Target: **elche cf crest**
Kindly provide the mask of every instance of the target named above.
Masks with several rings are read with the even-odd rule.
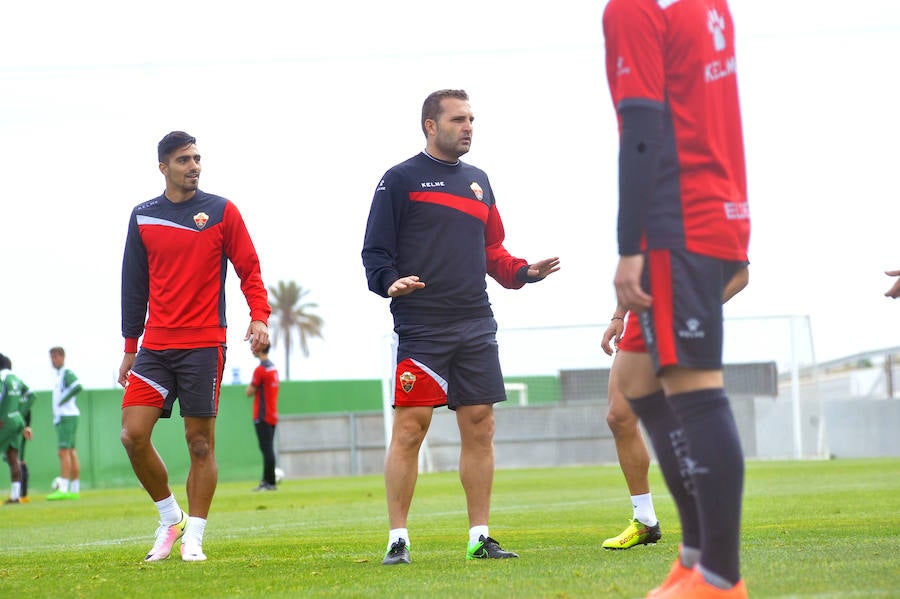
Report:
[[[470,186],[475,196],[479,201],[483,201],[483,190],[477,182],[472,182]]]
[[[193,216],[193,219],[198,229],[203,229],[206,225],[209,219],[209,217],[205,212],[201,212]]]
[[[409,393],[413,388],[416,381],[416,376],[409,371],[405,371],[400,375],[399,379],[401,387],[405,393]]]

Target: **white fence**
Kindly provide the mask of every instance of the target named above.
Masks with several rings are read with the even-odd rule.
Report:
[[[816,365],[808,317],[784,317],[726,320],[725,379],[746,455],[749,459],[900,456],[900,409],[897,359],[900,348],[874,351]],[[498,407],[495,439],[497,467],[548,466],[616,462],[615,446],[605,421],[609,360],[598,345],[606,325],[504,330],[497,332],[510,401]],[[386,400],[383,412],[284,417],[278,427],[279,464],[290,477],[349,475],[382,472],[385,447],[390,437],[392,380],[386,375],[382,387]],[[421,466],[424,471],[456,468],[459,449],[455,418],[450,410],[438,409],[421,456]],[[554,401],[545,401],[555,392]]]
[[[733,365],[774,364],[776,375],[785,381],[777,391],[763,375],[750,368],[731,368],[730,392],[747,396],[774,397],[777,402],[789,402],[790,411],[782,416],[789,419],[792,449],[789,455],[796,458],[823,457],[829,454],[826,439],[819,386],[806,384],[801,379],[802,372],[813,373],[813,380],[817,380],[810,320],[805,316],[775,316],[769,317],[725,319],[724,363]],[[506,379],[547,375],[560,378],[563,389],[561,400],[592,399],[607,405],[607,380],[605,373],[613,361],[601,351],[600,342],[607,325],[595,325],[502,329],[498,331],[502,368]],[[385,436],[389,440],[391,422],[392,364],[391,360],[386,368],[383,389]],[[528,402],[527,387],[520,383],[507,383],[507,390],[517,390],[520,404]],[[428,459],[428,446],[426,441],[423,459]]]

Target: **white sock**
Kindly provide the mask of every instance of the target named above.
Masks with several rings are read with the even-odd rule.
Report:
[[[74,493],[79,493],[80,491],[80,481],[79,479],[75,479],[70,482],[69,488],[69,492]]]
[[[655,526],[658,522],[653,505],[651,493],[638,495],[632,495],[631,499],[633,507],[633,518],[648,526]]]
[[[401,538],[403,538],[406,542],[407,547],[411,546],[409,538],[408,528],[398,528],[396,529],[391,529],[389,532],[389,539],[387,549],[390,549],[391,546]]]
[[[159,512],[161,525],[170,526],[179,523],[182,518],[182,512],[173,493],[172,495],[160,501],[154,502]]]
[[[488,527],[487,525],[477,525],[470,528],[469,533],[469,544],[472,545],[478,542],[481,536],[483,536],[486,538],[489,536]]]
[[[15,500],[19,499],[21,494],[21,482],[12,482],[11,484],[10,499]]]
[[[69,483],[70,483],[69,479],[60,478],[58,491],[62,493],[68,493],[69,491]]]
[[[183,543],[194,543],[198,545],[202,545],[205,528],[207,521],[205,518],[193,517],[189,516],[187,520],[183,541]]]

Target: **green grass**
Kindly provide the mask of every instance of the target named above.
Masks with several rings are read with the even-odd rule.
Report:
[[[157,513],[140,488],[83,492],[81,501],[47,502],[39,495],[26,505],[0,506],[0,590],[4,597],[429,597],[641,597],[666,575],[680,539],[674,508],[655,467],[650,476],[664,537],[658,545],[611,553],[598,549],[603,539],[622,530],[631,511],[621,473],[615,466],[497,471],[490,533],[522,556],[519,560],[465,561],[467,526],[464,497],[455,472],[421,475],[409,520],[413,564],[386,568],[380,564],[387,538],[387,522],[382,478],[377,476],[285,481],[275,493],[251,493],[252,483],[219,485],[203,545],[209,561],[189,564],[174,558],[149,565],[140,561],[151,545]],[[743,533],[743,573],[752,597],[807,598],[900,597],[900,459],[797,462],[752,462],[747,465]]]

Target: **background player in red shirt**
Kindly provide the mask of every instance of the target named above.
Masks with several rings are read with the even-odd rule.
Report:
[[[623,391],[648,432],[668,486],[678,508],[684,537],[680,554],[664,582],[647,596],[661,598],[747,597],[740,575],[740,525],[744,466],[739,437],[722,379],[722,299],[729,280],[746,267],[750,228],[734,46],[733,22],[726,0],[611,0],[603,13],[607,75],[620,126],[618,240],[620,257],[614,281],[619,305],[638,314],[647,353],[626,353],[628,364],[619,364]]]
[[[260,484],[253,490],[258,491],[275,490],[277,481],[275,472],[276,460],[274,448],[274,438],[276,426],[278,421],[277,404],[279,389],[279,379],[278,372],[274,364],[268,357],[270,345],[266,344],[251,351],[260,361],[253,373],[251,382],[246,389],[246,396],[254,397],[253,408],[253,420],[260,448],[263,458],[263,474]]]
[[[124,388],[121,439],[138,479],[153,500],[161,516],[155,544],[145,558],[146,562],[167,559],[175,542],[183,536],[180,555],[184,561],[205,561],[202,545],[203,535],[217,480],[217,463],[215,457],[215,425],[226,350],[225,281],[228,260],[234,266],[250,310],[250,323],[245,337],[253,350],[268,344],[267,320],[271,312],[255,249],[238,209],[228,200],[199,190],[200,158],[194,137],[177,130],[165,136],[158,144],[159,169],[166,179],[165,193],[134,208],[130,219],[122,266],[122,333],[125,340],[125,351],[117,380]],[[170,487],[166,467],[150,439],[158,418],[170,418],[176,397],[179,403],[191,462],[187,480],[188,516],[181,510]],[[143,337],[140,350],[136,351],[139,337]]]

